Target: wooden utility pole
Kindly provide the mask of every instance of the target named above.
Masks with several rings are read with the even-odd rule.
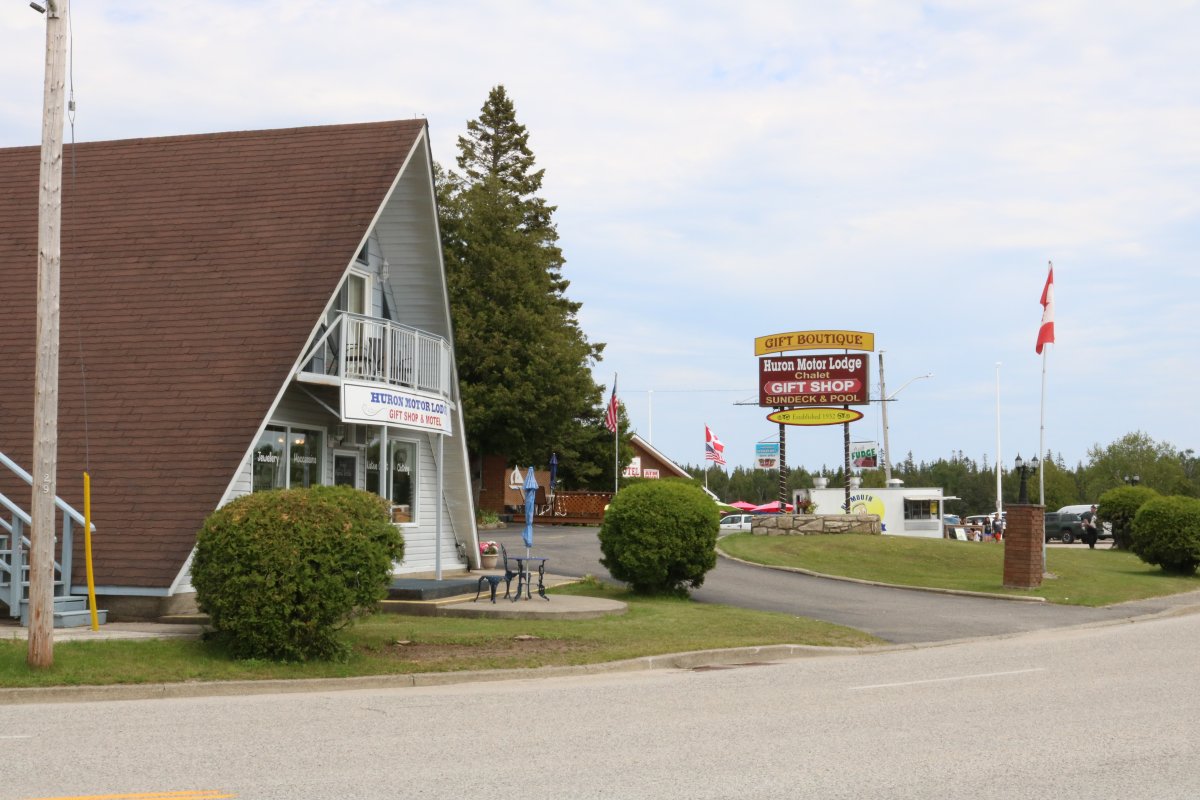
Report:
[[[69,0],[49,0],[46,11],[47,21],[46,55],[39,200],[37,323],[32,498],[31,506],[28,665],[44,669],[53,665],[54,546],[56,526],[55,498],[56,494],[59,345],[63,121]]]

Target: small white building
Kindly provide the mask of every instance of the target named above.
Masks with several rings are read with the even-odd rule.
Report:
[[[821,514],[856,513],[875,514],[881,518],[883,534],[935,538],[944,538],[943,524],[944,504],[946,499],[941,488],[909,488],[898,485],[887,488],[864,488],[852,485],[847,506],[845,487],[828,488],[823,479],[817,479],[818,487],[810,490],[795,490],[794,500],[810,499],[816,504],[815,513]]]

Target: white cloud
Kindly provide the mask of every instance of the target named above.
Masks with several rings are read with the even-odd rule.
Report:
[[[810,2],[549,4],[280,2],[74,4],[78,138],[82,140],[427,116],[437,160],[453,164],[456,138],[495,84],[506,84],[546,176],[545,195],[556,205],[569,279],[588,337],[609,343],[597,377],[655,391],[654,444],[683,461],[699,462],[698,431],[706,421],[721,433],[733,463],[750,464],[754,441],[774,433],[758,408],[734,406],[728,396],[685,391],[754,383],[752,339],[771,332],[825,327],[873,330],[889,358],[889,383],[935,369],[938,378],[908,389],[896,408],[892,447],[931,459],[961,449],[976,457],[994,448],[993,364],[1002,360],[1004,430],[1036,429],[1041,363],[1032,352],[1046,261],[1057,264],[1060,340],[1050,354],[1052,442],[1073,463],[1093,444],[1154,423],[1153,435],[1193,448],[1200,432],[1193,416],[1180,410],[1200,391],[1191,344],[1199,303],[1200,128],[1199,7],[1185,0],[1133,5],[1120,2],[822,3]],[[0,146],[35,145],[40,135],[42,17],[15,2],[0,6]],[[796,433],[798,459],[811,466],[840,460],[838,431]],[[879,423],[872,407],[863,429]]]

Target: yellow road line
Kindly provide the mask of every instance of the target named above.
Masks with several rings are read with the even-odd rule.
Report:
[[[186,790],[182,791],[141,793],[129,794],[114,794],[83,796],[66,796],[49,798],[31,798],[28,800],[225,800],[229,798],[237,798],[236,794],[219,793],[223,790]]]

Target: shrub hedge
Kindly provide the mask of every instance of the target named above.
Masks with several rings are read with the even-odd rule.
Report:
[[[664,479],[636,483],[621,490],[614,498],[606,512],[599,534],[603,557],[600,561],[616,579],[626,582],[634,592],[646,594],[669,594],[686,595],[689,589],[701,587],[706,573],[716,565],[715,545],[717,540],[719,516],[713,500],[697,486],[683,481]]]
[[[1110,523],[1112,528],[1114,547],[1127,551],[1131,545],[1133,520],[1139,508],[1150,499],[1161,496],[1153,489],[1142,486],[1120,486],[1104,492],[1099,499],[1097,513],[1101,520]]]
[[[1194,573],[1200,563],[1200,500],[1182,496],[1170,496],[1150,499],[1138,510],[1133,521],[1131,551],[1145,562],[1159,566],[1166,572],[1186,575]]]
[[[305,489],[257,492],[237,499],[209,515],[199,533],[191,571],[199,608],[209,616],[215,634],[234,657],[292,661],[341,658],[349,651],[336,635],[356,613],[373,608],[386,594],[394,562],[403,558],[403,538],[388,520],[388,502],[375,495],[345,487],[321,486]]]

